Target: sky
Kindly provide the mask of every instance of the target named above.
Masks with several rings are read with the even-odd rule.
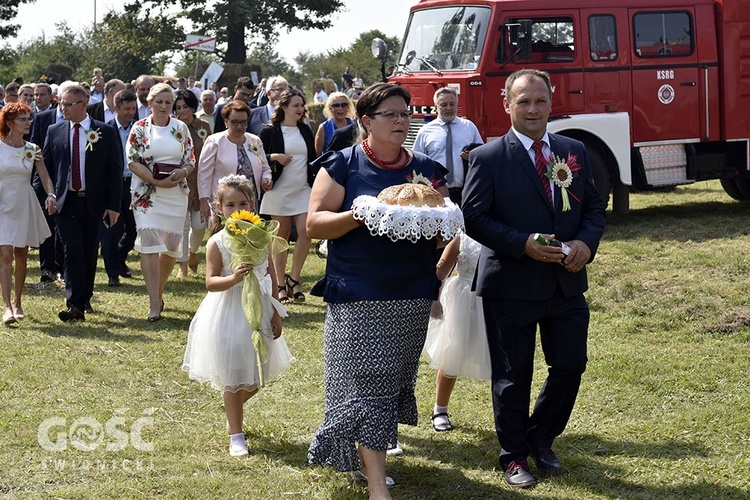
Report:
[[[409,9],[418,0],[344,0],[345,10],[333,16],[332,27],[327,30],[304,31],[294,30],[289,34],[283,29],[277,46],[279,54],[291,63],[298,53],[308,51],[315,54],[350,45],[360,33],[378,28],[387,35],[402,38],[408,18]],[[16,40],[8,40],[11,44],[20,40],[25,41],[36,37],[43,33],[47,36],[55,36],[55,22],[66,21],[74,32],[94,22],[94,6],[96,6],[96,18],[99,22],[108,11],[122,4],[122,1],[103,0],[37,0],[31,4],[22,4],[19,8],[19,14],[13,22],[22,25]]]

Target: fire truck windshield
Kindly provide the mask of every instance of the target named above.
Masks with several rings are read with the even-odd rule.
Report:
[[[433,72],[477,69],[485,41],[489,24],[491,9],[487,7],[467,6],[445,7],[420,10],[412,12],[400,56],[399,65],[406,72]]]

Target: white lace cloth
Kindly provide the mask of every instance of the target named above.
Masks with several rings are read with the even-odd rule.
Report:
[[[421,238],[430,239],[438,235],[447,240],[451,239],[458,233],[464,230],[464,222],[462,213],[459,207],[445,197],[445,206],[439,207],[419,206],[406,206],[390,205],[379,200],[375,196],[363,195],[358,197],[353,201],[352,210],[354,219],[364,221],[365,225],[373,236],[388,236],[393,242],[405,239],[415,242]]]

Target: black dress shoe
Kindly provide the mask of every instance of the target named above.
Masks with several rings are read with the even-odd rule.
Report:
[[[71,306],[67,310],[61,311],[58,314],[59,319],[64,322],[77,321],[84,321],[85,317],[84,313],[80,309]]]
[[[561,463],[551,448],[541,448],[532,451],[531,454],[534,459],[539,470],[550,473],[558,473],[562,471]]]
[[[120,276],[124,278],[132,278],[132,274],[131,271],[127,265],[123,264],[121,267]]]
[[[83,311],[84,313],[89,314],[94,313],[94,311],[90,303],[88,302],[86,302],[84,306]]]
[[[119,277],[115,276],[116,277],[110,277],[109,279],[108,286],[111,287],[120,287],[121,285],[121,281],[120,283]]]
[[[518,460],[511,462],[505,470],[504,475],[506,481],[511,487],[526,488],[532,487],[537,484],[537,480],[535,476],[531,474],[528,464],[525,460]]]
[[[40,278],[40,282],[42,283],[46,283],[55,281],[56,279],[53,273],[52,273],[48,271],[44,271],[41,276]]]

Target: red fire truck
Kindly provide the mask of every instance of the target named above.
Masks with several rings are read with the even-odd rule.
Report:
[[[605,199],[612,193],[614,212],[627,212],[629,187],[644,189],[674,186],[709,179],[720,179],[725,191],[735,199],[750,200],[750,0],[570,0],[564,3],[550,0],[423,0],[412,8],[400,54],[389,80],[410,90],[414,115],[410,132],[411,141],[425,121],[437,115],[432,100],[434,90],[447,85],[459,92],[459,114],[473,121],[488,142],[506,133],[511,123],[501,103],[506,77],[515,70],[531,67],[547,71],[552,76],[553,107],[548,130],[580,140],[586,144],[597,184]]]

